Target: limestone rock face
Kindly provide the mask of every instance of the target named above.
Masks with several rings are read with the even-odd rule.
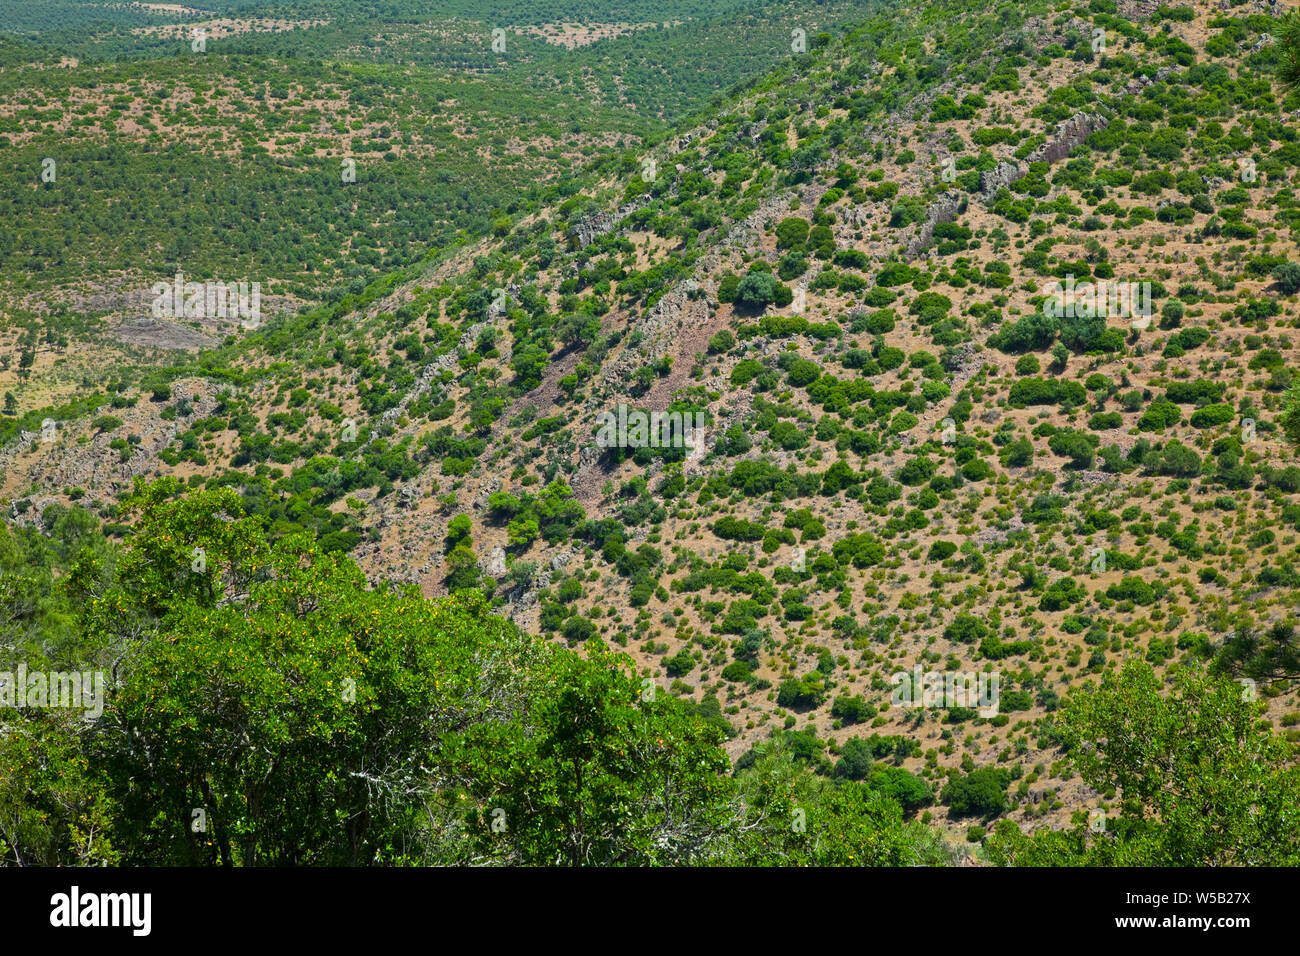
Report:
[[[1167,67],[1160,67],[1157,71],[1154,77],[1144,75],[1137,77],[1128,84],[1127,92],[1131,94],[1135,94],[1157,82],[1161,82],[1168,78],[1173,72],[1171,68]]]
[[[1003,188],[1009,186],[1023,177],[1026,173],[1013,161],[1003,161],[993,168],[981,172],[979,183],[982,197],[985,201],[989,201]]]
[[[921,253],[932,242],[934,229],[936,225],[954,220],[965,209],[965,200],[961,193],[954,190],[946,193],[930,205],[925,219],[906,247],[906,257],[911,260]]]
[[[1228,0],[1220,0],[1218,6],[1220,10],[1240,16],[1250,13],[1262,13],[1277,18],[1283,17],[1287,11],[1286,5],[1279,0],[1248,0],[1242,5],[1234,7]]]
[[[1098,114],[1079,113],[1058,125],[1054,136],[1027,157],[1030,163],[1039,162],[1054,163],[1064,158],[1076,147],[1082,143],[1092,134],[1106,128],[1109,124],[1109,119]]]
[[[613,231],[622,220],[647,204],[648,200],[644,198],[627,203],[612,212],[607,212],[585,219],[571,227],[569,234],[576,242],[579,249],[585,248],[601,236]]]
[[[1044,162],[1050,164],[1057,163],[1094,133],[1107,128],[1109,121],[1104,115],[1079,113],[1059,124],[1051,137],[1027,157],[1027,163]],[[980,187],[981,197],[986,203],[992,200],[1002,188],[1007,187],[1025,176],[1027,172],[1013,161],[1008,160],[980,173]]]
[[[1160,0],[1119,0],[1118,7],[1119,14],[1130,20],[1144,20],[1150,17],[1160,6]]]
[[[494,547],[485,557],[480,560],[480,568],[482,572],[494,578],[499,578],[505,575],[506,571],[505,550],[501,547]]]

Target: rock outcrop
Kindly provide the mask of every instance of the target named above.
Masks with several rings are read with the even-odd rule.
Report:
[[[569,233],[579,249],[587,248],[597,238],[614,230],[620,222],[633,213],[648,204],[649,199],[644,197],[625,204],[614,211],[599,214],[582,220],[571,227]]]
[[[1139,21],[1147,19],[1160,7],[1160,0],[1118,0],[1118,13],[1127,19],[1134,21]]]
[[[909,241],[906,248],[906,258],[911,259],[917,256],[930,245],[936,225],[954,220],[966,207],[965,197],[957,191],[949,191],[933,202],[927,210],[926,217],[915,234]]]
[[[1127,93],[1134,95],[1140,92],[1144,89],[1168,78],[1174,71],[1168,67],[1160,67],[1152,78],[1152,76],[1141,75],[1130,81],[1126,89]]]
[[[1109,121],[1106,117],[1099,114],[1079,113],[1058,125],[1054,135],[1045,143],[1029,155],[1028,163],[1043,162],[1053,164],[1064,158],[1075,148],[1086,140],[1092,134],[1108,127]]]
[[[1027,163],[1043,162],[1053,164],[1068,156],[1070,152],[1093,134],[1108,127],[1109,121],[1104,115],[1079,113],[1059,124],[1050,138],[1026,157]],[[981,197],[986,203],[992,200],[1002,188],[1007,187],[1025,176],[1027,172],[1016,163],[1008,160],[980,173],[980,187]]]
[[[167,319],[146,316],[124,321],[111,331],[117,340],[130,345],[177,351],[197,351],[215,346],[219,340],[198,330]]]
[[[1023,177],[1026,173],[1013,161],[1004,161],[999,163],[992,169],[981,171],[979,181],[981,196],[986,202],[991,200],[1001,189],[1009,186]]]

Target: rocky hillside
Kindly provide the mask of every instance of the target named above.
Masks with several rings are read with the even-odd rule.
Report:
[[[407,582],[432,596],[481,587],[521,626],[575,645],[595,635],[628,651],[662,692],[690,697],[733,728],[733,760],[779,728],[806,732],[807,759],[828,766],[849,750],[893,759],[933,784],[976,766],[1006,770],[1015,821],[1060,823],[1109,799],[1063,773],[1051,720],[1061,695],[1128,660],[1224,659],[1255,635],[1290,624],[1299,592],[1300,470],[1280,425],[1297,364],[1299,98],[1276,85],[1275,3],[947,3],[893,7],[850,30],[813,35],[699,126],[679,130],[649,150],[616,154],[564,187],[564,200],[302,315],[281,315],[145,382],[8,418],[0,487],[11,522],[39,524],[50,502],[91,504],[107,518],[131,479],[173,473],[193,485],[236,487],[273,534],[305,526],[330,550],[349,551],[375,581]],[[997,708],[948,699],[900,707],[896,675],[920,672],[997,675]],[[601,441],[598,426],[621,408],[702,421],[704,430]],[[1295,691],[1262,675],[1257,689],[1282,727],[1300,722]]]

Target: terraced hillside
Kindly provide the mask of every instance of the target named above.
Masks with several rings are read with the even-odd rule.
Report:
[[[1278,86],[1275,9],[1265,4],[1001,3],[978,7],[952,0],[917,11],[899,6],[787,55],[707,118],[650,147],[614,153],[543,204],[313,310],[274,318],[183,364],[57,407],[16,409],[0,452],[1,492],[20,526],[76,502],[108,520],[133,479],[172,475],[191,487],[233,488],[275,534],[306,527],[326,550],[350,553],[373,580],[415,584],[431,598],[477,587],[522,627],[576,647],[596,635],[632,654],[643,677],[729,726],[731,758],[745,767],[778,735],[813,767],[857,780],[889,760],[925,784],[911,812],[970,837],[950,784],[977,775],[1008,795],[1001,816],[1032,829],[1114,809],[1115,795],[1088,787],[1063,761],[1054,717],[1062,697],[1137,658],[1157,668],[1192,659],[1254,682],[1272,723],[1294,741],[1300,710],[1293,680],[1300,521],[1296,407],[1300,97]],[[996,714],[969,703],[900,706],[897,675],[925,672],[998,676]],[[602,446],[599,426],[618,409],[703,416],[704,433]]]

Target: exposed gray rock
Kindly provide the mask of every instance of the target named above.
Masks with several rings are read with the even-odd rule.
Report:
[[[499,478],[494,478],[488,480],[480,489],[479,493],[475,498],[472,504],[474,510],[482,511],[487,508],[489,501],[491,495],[500,491],[504,488],[503,481]]]
[[[1279,19],[1287,13],[1287,7],[1278,0],[1249,0],[1244,4],[1235,6],[1227,0],[1221,0],[1218,4],[1219,9],[1227,12],[1231,12],[1237,16],[1243,16],[1252,13],[1263,13]]]
[[[1044,162],[1050,164],[1057,162],[1065,157],[1092,134],[1107,127],[1110,120],[1099,114],[1079,113],[1059,124],[1051,137],[1027,157],[1027,163]],[[1001,189],[1023,178],[1026,171],[1013,161],[1003,161],[992,169],[980,172],[980,195],[985,202],[991,201]]]
[[[925,220],[921,223],[916,233],[909,241],[906,248],[906,258],[911,259],[916,257],[932,242],[935,225],[953,221],[966,207],[965,196],[954,190],[946,193],[933,202],[928,209]]]
[[[440,377],[443,371],[456,368],[459,360],[459,351],[472,349],[480,332],[484,329],[495,326],[494,322],[482,322],[474,324],[464,331],[458,343],[458,347],[439,356],[423,369],[414,386],[405,393],[397,405],[382,414],[376,428],[372,432],[362,447],[367,447],[380,435],[390,433],[412,402],[420,397],[431,388],[435,380]]]
[[[620,222],[633,213],[649,203],[649,197],[643,197],[621,206],[613,212],[602,213],[579,222],[570,228],[569,234],[576,242],[579,249],[587,248],[597,238],[614,230]]]
[[[1026,526],[1020,514],[1016,513],[1011,516],[1007,523],[1007,529],[987,528],[979,532],[974,539],[980,545],[1003,543],[1014,533],[1025,530]]]
[[[49,497],[34,499],[19,499],[12,502],[10,508],[10,515],[12,522],[16,525],[43,528],[43,513],[50,505],[55,503],[55,499]],[[20,502],[26,502],[30,507],[20,510]]]
[[[1171,67],[1160,67],[1157,71],[1154,77],[1144,75],[1137,77],[1128,84],[1127,91],[1130,94],[1135,94],[1148,87],[1165,80],[1172,75],[1173,71]]]
[[[198,330],[167,319],[148,316],[124,321],[111,331],[114,337],[126,344],[152,348],[182,351],[196,351],[212,347],[218,343],[216,339]]]
[[[992,169],[981,171],[979,181],[980,190],[982,197],[986,202],[991,200],[1001,189],[1009,186],[1023,177],[1025,173],[1014,161],[1004,161],[999,163]]]
[[[1076,475],[1081,484],[1091,486],[1115,483],[1119,480],[1119,476],[1113,473],[1094,470],[1084,470],[1070,473]],[[1062,481],[1069,480],[1070,475],[1062,475]]]
[[[480,560],[480,568],[483,573],[495,578],[500,578],[506,574],[506,556],[504,548],[496,547],[491,549],[485,557]]]
[[[1132,21],[1139,21],[1147,19],[1156,11],[1161,4],[1161,0],[1118,0],[1117,8],[1120,15]]]
[[[619,355],[605,364],[600,374],[602,384],[613,384],[620,390],[625,389],[633,374],[650,360],[668,352],[672,336],[684,327],[701,324],[709,318],[709,310],[706,300],[693,295],[700,287],[694,279],[686,279],[679,283],[635,323],[633,330],[641,334],[639,345],[626,347]]]
[[[1044,144],[1028,156],[1029,163],[1039,162],[1054,163],[1064,158],[1075,148],[1086,140],[1092,133],[1108,128],[1109,120],[1100,114],[1091,114],[1079,113],[1058,125],[1054,135]]]

